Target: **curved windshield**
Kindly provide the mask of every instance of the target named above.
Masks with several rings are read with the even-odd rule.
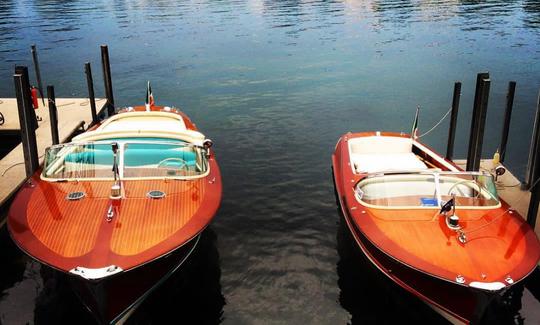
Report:
[[[208,167],[206,155],[206,149],[183,142],[129,141],[117,142],[74,143],[54,146],[47,149],[45,159],[45,163],[42,176],[47,179],[53,180],[86,179],[94,178],[101,179],[114,179],[113,167],[116,161],[120,177],[129,179],[138,178],[162,178],[166,177],[179,178],[191,178],[206,174]],[[119,149],[115,155],[113,151],[113,144],[118,144]]]
[[[355,189],[357,199],[364,203],[378,207],[409,208],[438,208],[455,196],[456,208],[465,207],[492,207],[500,205],[494,182],[490,174],[470,172],[422,172],[416,173],[381,174],[369,175],[358,183]]]

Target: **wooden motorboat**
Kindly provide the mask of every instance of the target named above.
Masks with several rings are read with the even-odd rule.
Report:
[[[497,196],[496,185],[492,175],[487,172],[465,172],[421,143],[405,134],[377,132],[347,133],[339,139],[332,157],[334,182],[338,201],[349,229],[361,250],[376,267],[396,283],[418,297],[453,323],[468,323],[480,320],[484,309],[489,301],[526,277],[535,269],[540,258],[540,244],[533,230],[515,210]]]
[[[15,243],[30,256],[42,263],[66,274],[84,303],[102,323],[114,323],[123,318],[186,260],[197,244],[200,234],[210,223],[220,205],[222,189],[220,172],[211,146],[212,142],[200,133],[188,117],[177,108],[149,105],[126,108],[72,139],[70,143],[53,146],[47,149],[43,165],[23,186],[15,198],[8,215],[8,228]]]

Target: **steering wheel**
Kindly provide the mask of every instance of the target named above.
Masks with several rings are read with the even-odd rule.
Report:
[[[458,186],[459,185],[467,183],[471,183],[475,185],[477,188],[478,189],[477,192],[476,196],[473,197],[478,199],[481,193],[481,188],[479,184],[476,181],[472,180],[463,180],[458,182],[457,182],[450,187],[448,191],[447,195],[452,195],[452,190]],[[465,194],[461,191],[458,188],[459,193],[463,196],[465,196]]]
[[[160,161],[157,166],[159,168],[163,167],[170,168],[174,168],[181,169],[187,165],[187,162],[181,158],[171,157],[172,158],[167,158]],[[172,164],[172,162],[175,162],[175,164]]]

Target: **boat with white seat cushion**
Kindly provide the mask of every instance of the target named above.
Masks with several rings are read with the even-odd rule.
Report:
[[[381,132],[346,133],[338,141],[332,157],[333,175],[338,202],[349,229],[360,249],[377,268],[400,286],[418,297],[453,323],[466,323],[479,321],[486,305],[494,297],[500,295],[527,276],[535,269],[540,258],[540,244],[533,230],[519,214],[498,197],[493,176],[487,172],[465,172],[424,145],[405,134]]]

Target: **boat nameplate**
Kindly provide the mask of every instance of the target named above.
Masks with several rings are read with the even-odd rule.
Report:
[[[83,192],[79,191],[75,192],[70,192],[66,197],[66,199],[72,201],[79,200],[85,197],[87,195]]]

